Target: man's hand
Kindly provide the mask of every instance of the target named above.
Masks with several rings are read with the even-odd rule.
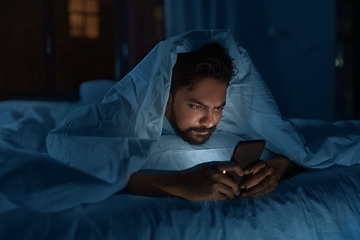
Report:
[[[285,157],[280,156],[267,161],[263,161],[259,160],[251,164],[247,167],[243,171],[245,175],[240,185],[241,191],[242,196],[249,197],[255,197],[263,195],[268,193],[274,190],[277,186],[280,179],[294,175],[302,171],[303,169]]]
[[[234,179],[225,172],[232,171],[242,176],[243,172],[237,162],[227,161],[225,162],[210,162],[201,164],[189,169],[181,171],[163,171],[139,172],[132,175],[127,185],[127,190],[131,193],[141,195],[173,195],[190,200],[200,201],[201,200],[220,200],[231,199],[240,194],[239,188]]]
[[[232,171],[236,173],[240,176],[242,176],[243,172],[238,164],[234,162],[211,162],[198,165],[192,168],[187,170],[182,173],[181,181],[178,187],[178,193],[173,194],[191,200],[217,200],[234,199],[235,195],[238,196],[240,193],[239,188],[235,181],[233,177],[225,173],[228,171]]]

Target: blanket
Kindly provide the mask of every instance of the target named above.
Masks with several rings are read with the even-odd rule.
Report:
[[[333,134],[329,136],[311,136],[307,138],[294,127],[294,123],[282,117],[272,96],[245,50],[236,43],[227,30],[216,30],[212,31],[195,31],[171,38],[158,44],[125,78],[113,86],[101,103],[90,104],[77,108],[58,124],[54,123],[48,112],[41,109],[32,109],[31,121],[26,121],[20,124],[35,126],[39,129],[45,124],[49,128],[43,128],[39,135],[40,140],[32,142],[20,136],[15,143],[13,138],[2,140],[0,147],[1,159],[0,211],[4,212],[20,208],[38,212],[55,212],[73,208],[82,204],[100,202],[108,198],[125,186],[131,174],[141,169],[157,169],[178,170],[185,169],[205,161],[228,161],[237,141],[261,138],[267,141],[265,159],[274,153],[286,156],[297,163],[308,168],[326,168],[335,164],[349,166],[359,162],[359,122],[354,121],[332,124],[323,124],[325,128],[331,129]],[[176,61],[177,53],[192,51],[204,43],[217,41],[228,50],[239,71],[228,88],[227,101],[220,124],[209,142],[200,146],[191,146],[175,136],[161,136],[162,122],[170,87],[172,68]],[[46,137],[46,149],[44,136],[54,127]],[[10,128],[4,128],[5,134]]]

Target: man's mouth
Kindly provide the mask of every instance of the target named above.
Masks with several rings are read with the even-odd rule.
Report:
[[[193,130],[194,133],[201,135],[205,135],[209,134],[209,130],[203,130],[197,131],[199,130]]]
[[[216,128],[216,126],[210,128],[202,127],[191,127],[184,131],[178,130],[177,132],[182,139],[188,143],[197,145],[199,144],[203,144],[208,141],[210,137]]]

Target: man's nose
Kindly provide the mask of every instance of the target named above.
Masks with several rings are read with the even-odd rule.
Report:
[[[212,109],[208,108],[205,108],[203,112],[204,114],[200,120],[200,123],[201,125],[206,127],[209,128],[213,127],[215,124],[215,116]]]

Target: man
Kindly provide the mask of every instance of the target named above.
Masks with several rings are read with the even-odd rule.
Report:
[[[166,126],[168,120],[175,132],[185,141],[191,144],[202,144],[208,141],[220,120],[226,103],[226,96],[227,88],[235,72],[232,60],[221,46],[217,43],[211,43],[203,46],[194,52],[178,54],[178,58],[173,70],[171,88],[165,112],[166,117],[164,125]],[[245,169],[241,169],[237,163],[231,162],[212,162],[199,165],[187,170],[167,172],[162,171],[142,172],[133,173],[127,185],[127,190],[131,193],[145,195],[173,195],[191,200],[219,200],[232,199],[240,194],[240,190],[235,181],[230,175],[226,174],[227,171],[234,171],[240,176],[246,175],[240,187],[242,196],[256,197],[268,193],[275,189],[280,179],[290,174],[296,173],[300,168],[285,157],[278,156],[265,162],[259,160]]]

